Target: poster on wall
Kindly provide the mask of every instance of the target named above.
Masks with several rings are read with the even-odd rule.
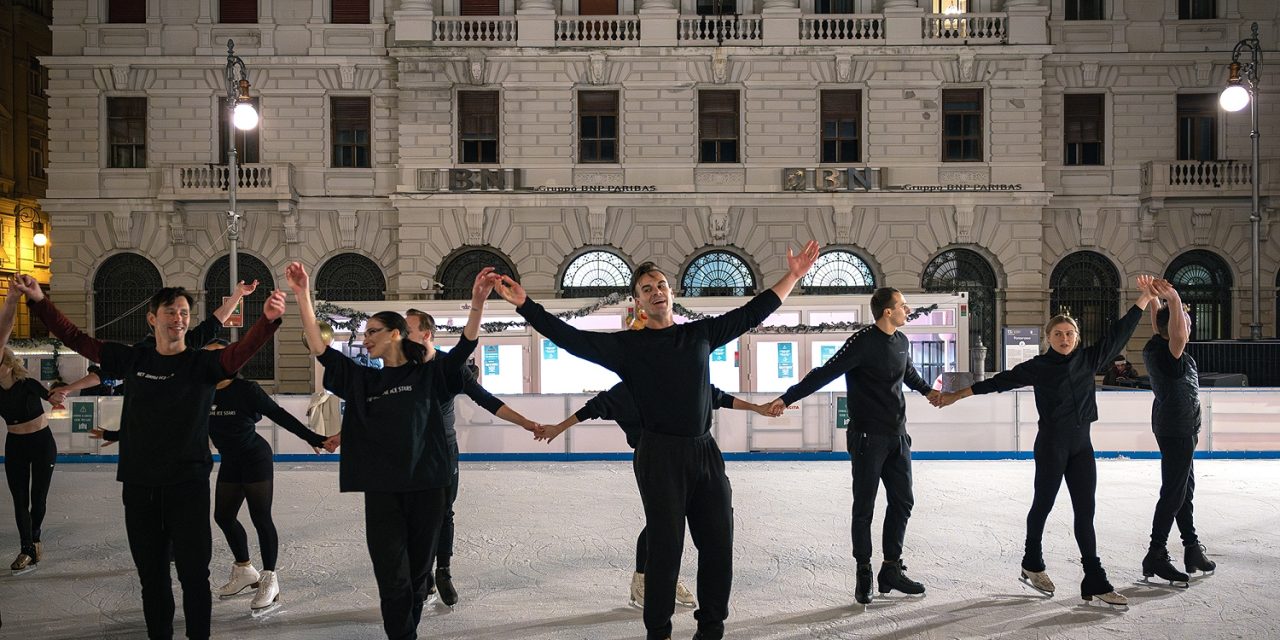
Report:
[[[74,433],[88,433],[93,429],[95,416],[96,401],[71,401],[71,431]]]
[[[53,358],[40,359],[40,381],[52,381],[58,379],[58,372],[57,363]]]
[[[558,360],[558,346],[548,339],[543,339],[542,360]]]
[[[787,379],[793,377],[794,366],[793,347],[793,343],[787,342],[780,342],[777,347],[778,379]]]
[[[1039,354],[1040,346],[1041,328],[1037,326],[1005,326],[1003,334],[1004,358],[1005,369],[1009,369],[1020,363],[1030,360]]]
[[[497,345],[484,345],[483,350],[483,370],[485,376],[495,375],[499,375],[499,354]]]

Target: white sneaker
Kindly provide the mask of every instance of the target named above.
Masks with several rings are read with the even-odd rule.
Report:
[[[678,579],[677,581],[675,595],[676,604],[687,607],[696,607],[696,600],[694,594],[684,585],[682,581]]]
[[[630,603],[634,606],[643,609],[644,605],[644,573],[635,572],[633,576],[630,589]]]
[[[266,570],[261,573],[259,582],[256,594],[251,603],[251,609],[255,611],[268,608],[279,601],[279,592],[277,576],[275,571]]]
[[[260,574],[251,564],[245,565],[234,564],[227,583],[216,590],[217,595],[222,598],[227,598],[238,594],[251,587],[255,588],[259,586]]]

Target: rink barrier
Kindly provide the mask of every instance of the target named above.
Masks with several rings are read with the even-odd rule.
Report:
[[[460,453],[460,462],[570,462],[631,461],[632,453]],[[846,452],[797,452],[728,452],[723,454],[725,461],[786,462],[845,461],[850,459]],[[964,461],[1033,460],[1033,452],[1019,451],[912,451],[912,460]],[[1280,451],[1196,451],[1194,458],[1201,460],[1267,460],[1280,459]],[[1161,458],[1159,452],[1145,451],[1096,451],[1095,460],[1153,460]],[[82,464],[114,464],[118,462],[118,455],[58,454],[57,463]],[[324,462],[338,462],[339,454],[277,454],[272,457],[276,463]],[[221,456],[215,455],[213,461],[218,462]]]

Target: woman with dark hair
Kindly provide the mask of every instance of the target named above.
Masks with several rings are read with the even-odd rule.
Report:
[[[286,268],[286,279],[297,298],[308,346],[324,367],[323,386],[347,402],[341,434],[340,491],[365,493],[366,539],[379,592],[384,629],[389,639],[414,639],[428,589],[434,542],[441,528],[452,473],[442,405],[462,390],[467,359],[474,350],[484,303],[496,283],[492,268],[484,268],[475,279],[469,317],[458,344],[448,352],[427,360],[425,347],[410,340],[408,325],[400,314],[388,311],[376,313],[366,321],[363,344],[370,356],[384,361],[383,369],[365,368],[327,345],[320,332],[310,296],[308,273],[297,261]]]
[[[1089,427],[1098,419],[1094,374],[1122,350],[1140,322],[1143,311],[1156,297],[1152,289],[1153,277],[1144,275],[1137,277],[1138,299],[1125,315],[1115,321],[1106,334],[1088,348],[1079,349],[1079,326],[1070,315],[1056,315],[1046,324],[1045,331],[1050,348],[1043,354],[963,390],[943,394],[934,404],[941,407],[972,395],[1003,392],[1032,385],[1039,419],[1039,428],[1034,447],[1035,475],[1033,501],[1027,517],[1027,531],[1020,579],[1047,595],[1052,595],[1055,588],[1047,573],[1042,551],[1043,530],[1064,479],[1071,497],[1074,514],[1074,532],[1081,553],[1084,572],[1081,588],[1082,599],[1089,602],[1095,597],[1112,606],[1127,606],[1127,599],[1114,591],[1097,555],[1094,521],[1097,475]]]

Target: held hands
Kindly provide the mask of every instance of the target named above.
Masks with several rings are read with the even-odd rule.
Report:
[[[494,267],[485,267],[477,274],[473,284],[472,295],[472,302],[473,306],[481,306],[493,291],[500,277],[495,271]]]
[[[275,289],[265,302],[263,308],[263,316],[269,321],[273,322],[281,317],[284,313],[286,308],[285,301],[285,292]]]
[[[551,442],[562,433],[570,427],[565,421],[554,425],[536,425],[534,431],[535,441],[542,441]]]
[[[806,275],[815,262],[819,255],[820,245],[815,241],[810,240],[805,246],[799,255],[794,255],[788,246],[787,255],[788,273],[795,278],[799,279]]]
[[[781,416],[787,407],[785,402],[780,398],[778,398],[766,405],[766,415],[773,417],[777,417]]]
[[[56,389],[50,392],[48,400],[53,407],[61,407],[67,398],[67,393],[64,389]]]
[[[314,448],[318,454],[322,450],[329,453],[334,453],[340,447],[341,441],[341,434],[339,433],[325,439],[318,448]]]
[[[506,275],[500,275],[495,282],[494,290],[496,290],[500,297],[517,307],[522,306],[527,299],[527,294],[520,284]]]
[[[34,277],[26,274],[19,274],[14,276],[11,287],[15,288],[25,296],[32,302],[38,302],[44,299],[44,292]]]
[[[1145,309],[1147,304],[1158,297],[1153,288],[1154,277],[1147,274],[1143,274],[1136,277],[1136,285],[1140,293],[1138,300],[1134,304],[1140,308]]]
[[[769,417],[774,417],[771,412],[771,408],[769,404],[758,404],[748,403],[750,410],[762,416]]]
[[[937,408],[947,407],[962,398],[961,394],[954,392],[943,392],[933,391],[928,396],[930,403]]]
[[[286,281],[290,289],[297,295],[305,292],[309,292],[309,277],[303,265],[299,262],[295,261],[287,265],[285,272]]]
[[[239,281],[237,285],[237,294],[242,297],[246,297],[254,293],[259,284],[258,280],[255,279],[252,283],[248,284],[243,281]]]
[[[1180,295],[1170,282],[1165,279],[1156,279],[1151,286],[1152,292],[1157,296],[1171,302],[1181,302]]]

